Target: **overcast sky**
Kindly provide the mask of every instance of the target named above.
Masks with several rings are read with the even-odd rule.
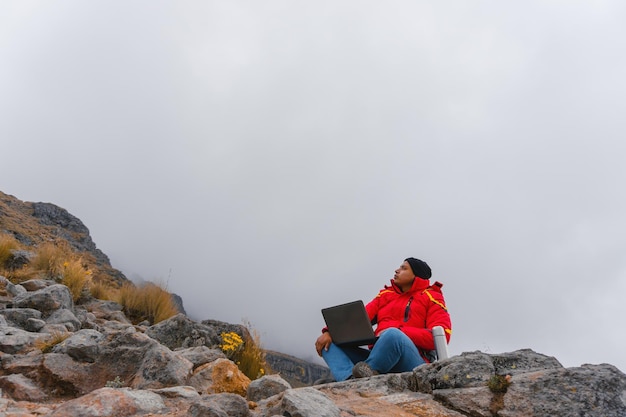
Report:
[[[441,281],[454,326],[450,354],[479,350],[493,354],[527,348],[556,357],[565,366],[607,362],[626,370],[626,194],[624,182],[626,175],[626,4],[622,1],[447,1],[313,1],[7,1],[0,2],[0,190],[25,201],[52,202],[84,221],[95,242],[128,277],[159,281],[181,296],[191,318],[252,323],[265,347],[319,362],[313,347],[323,325],[320,308],[357,299],[372,300],[406,256],[418,257],[431,264],[434,280]]]

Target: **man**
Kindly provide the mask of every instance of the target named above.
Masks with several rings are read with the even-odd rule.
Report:
[[[336,381],[370,376],[378,373],[399,372],[407,372],[428,361],[426,353],[435,349],[432,328],[436,326],[443,326],[448,343],[451,335],[451,321],[441,290],[442,284],[436,281],[432,286],[429,280],[432,274],[429,266],[424,261],[414,258],[407,258],[395,272],[390,285],[386,285],[371,302],[365,306],[371,322],[377,324],[375,333],[378,338],[375,344],[368,349],[335,345],[327,329],[323,329],[315,344],[318,355],[323,357]]]

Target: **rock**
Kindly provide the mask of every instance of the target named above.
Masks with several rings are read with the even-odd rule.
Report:
[[[14,297],[27,292],[25,288],[21,285],[16,285],[12,283],[7,279],[3,276],[0,276],[0,288],[4,288],[7,294],[8,294],[12,297]]]
[[[183,314],[178,314],[174,316],[150,327],[146,331],[147,335],[173,350],[180,348],[184,348],[202,346],[212,347],[219,344],[221,340],[215,330],[208,326],[193,321]]]
[[[47,318],[55,311],[59,309],[64,309],[73,310],[73,300],[70,291],[66,286],[59,284],[55,284],[36,291],[21,293],[13,298],[13,308],[32,308],[41,312],[43,318]]]
[[[15,400],[24,401],[40,402],[47,400],[47,395],[33,381],[21,374],[13,374],[5,376],[0,376],[0,388]]]
[[[68,242],[77,252],[88,252],[95,258],[100,265],[110,265],[109,258],[100,250],[96,246],[90,236],[88,228],[77,218],[64,209],[51,203],[45,203],[37,202],[32,204],[33,211],[32,216],[36,218],[42,226],[51,226],[56,232],[57,236],[62,238]]]
[[[73,334],[62,342],[53,347],[52,352],[67,354],[75,360],[81,362],[94,363],[99,355],[99,343],[104,337],[100,332],[89,329],[83,329]]]
[[[200,393],[235,393],[245,398],[248,386],[250,383],[250,379],[242,373],[234,363],[227,359],[218,359],[212,362],[202,365],[197,368],[189,379],[189,385],[193,386]]]
[[[98,328],[97,319],[95,315],[81,307],[75,307],[75,317],[79,320],[81,329],[93,329],[97,330]]]
[[[33,259],[35,255],[33,252],[25,250],[21,250],[11,249],[9,256],[4,263],[4,267],[11,271],[14,271],[20,269],[29,263]]]
[[[220,344],[221,338],[221,334],[226,333],[235,333],[239,335],[244,341],[252,339],[250,333],[244,325],[228,323],[216,320],[203,320],[201,323],[214,331],[220,339],[218,339]]]
[[[212,362],[218,359],[226,359],[226,355],[219,349],[211,349],[204,345],[202,346],[196,346],[198,347],[175,349],[176,353],[187,359],[193,363],[194,369],[201,365],[207,363]]]
[[[33,345],[34,342],[44,336],[39,333],[35,333],[16,328],[4,326],[0,328],[0,352],[3,352],[11,354],[22,353]]]
[[[151,413],[159,413],[166,408],[162,398],[158,394],[148,391],[136,391],[125,389],[102,388],[79,398],[65,402],[48,415],[48,417],[65,417],[70,416],[93,417],[117,417],[139,415],[145,415]]]
[[[266,361],[272,371],[280,374],[287,382],[294,387],[298,387],[311,385],[318,380],[327,378],[331,376],[328,368],[324,366],[312,363],[283,353],[272,351],[265,351],[265,357]]]
[[[562,369],[548,369],[512,376],[511,384],[503,398],[502,408],[498,413],[504,417],[519,417],[531,415],[554,415],[572,416],[577,415],[589,417],[621,417],[626,416],[626,380],[621,372],[612,365],[604,364],[600,365],[585,365],[581,367]]]
[[[246,400],[240,396],[235,394],[223,393],[224,394],[203,395],[200,402],[193,403],[189,410],[189,415],[198,417],[202,416],[213,417],[217,416],[232,417],[250,417],[250,412]]]
[[[46,320],[46,324],[59,324],[64,326],[68,330],[66,331],[75,332],[81,329],[81,323],[71,311],[65,308],[61,308],[52,312]]]
[[[29,319],[41,319],[41,312],[35,309],[29,308],[7,308],[0,311],[0,315],[4,316],[7,321],[11,326],[20,327],[30,331],[35,331],[33,330],[26,329],[27,324]]]
[[[177,387],[171,387],[158,389],[154,389],[150,390],[164,397],[169,398],[182,398],[195,400],[200,398],[200,394],[196,390],[196,389],[190,386],[175,386]]]
[[[28,291],[36,291],[44,288],[51,285],[55,285],[56,283],[57,282],[51,280],[37,279],[32,279],[19,283]]]
[[[247,390],[247,398],[248,400],[257,402],[263,399],[265,399],[278,394],[292,388],[290,384],[278,375],[267,375],[255,380],[250,383]]]
[[[158,344],[157,344],[147,351],[133,381],[133,387],[140,389],[151,388],[159,388],[182,385],[186,385],[193,368],[193,364],[188,360],[176,354],[166,347]]]
[[[271,411],[276,414],[283,415],[287,415],[293,417],[340,417],[340,409],[325,395],[321,392],[313,388],[305,387],[305,388],[286,390],[278,407],[278,411]]]

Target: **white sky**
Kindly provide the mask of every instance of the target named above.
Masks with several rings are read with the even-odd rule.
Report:
[[[625,173],[626,3],[619,1],[432,2],[422,1],[264,1],[8,1],[0,2],[0,190],[22,200],[53,202],[83,220],[96,243],[128,277],[163,281],[181,297],[191,318],[253,323],[265,347],[315,361],[314,342],[323,324],[320,309],[338,303],[374,297],[405,257],[426,259],[443,288],[453,319],[452,354],[476,350],[493,353],[528,348],[557,358],[566,366],[607,362],[625,370],[626,220]]]

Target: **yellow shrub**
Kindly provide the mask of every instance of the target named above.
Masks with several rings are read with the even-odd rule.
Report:
[[[89,291],[92,297],[101,300],[115,300],[115,290],[108,285],[100,281],[96,282],[92,280],[89,284]]]
[[[221,349],[226,355],[229,359],[233,359],[239,353],[242,348],[243,340],[240,335],[234,332],[228,332],[226,333],[221,333],[222,343],[220,346]]]
[[[252,380],[259,378],[267,373],[268,369],[265,358],[265,354],[261,346],[260,337],[256,331],[252,329],[249,322],[243,322],[250,334],[243,338],[235,332],[221,333],[222,340],[221,349],[226,355],[230,359],[235,362],[242,373]]]
[[[53,279],[58,279],[62,277],[64,262],[71,257],[69,249],[65,246],[57,245],[53,243],[45,243],[40,246],[37,249],[36,255],[30,264],[30,267],[35,270],[40,271],[44,273]]]
[[[69,288],[71,294],[75,303],[80,297],[83,290],[89,282],[91,273],[90,271],[84,268],[80,260],[63,261],[61,275],[62,276],[61,283]]]
[[[121,287],[117,293],[117,302],[122,305],[125,313],[134,323],[138,323],[147,319],[152,325],[178,314],[178,310],[175,305],[170,293],[157,284],[147,283],[138,287],[131,284],[127,284]]]
[[[11,257],[11,251],[19,247],[18,243],[14,237],[10,235],[2,233],[4,234],[0,234],[0,268],[4,268],[6,261]]]

